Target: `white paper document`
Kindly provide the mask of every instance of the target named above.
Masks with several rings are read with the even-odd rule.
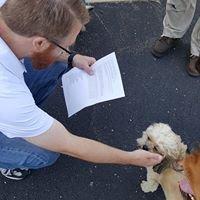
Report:
[[[63,87],[66,105],[67,105],[68,115],[69,117],[76,113],[85,107],[93,105],[97,103],[106,101],[119,98],[126,96],[125,95],[121,78],[121,76],[115,53],[112,53],[95,62],[95,63],[92,67],[94,71],[94,75],[90,76],[84,71],[77,68],[74,68],[67,73],[63,75],[62,80]]]

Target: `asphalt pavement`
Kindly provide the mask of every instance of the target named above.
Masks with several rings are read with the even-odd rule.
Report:
[[[151,55],[150,50],[152,44],[160,35],[162,31],[162,21],[165,11],[165,0],[160,3],[150,2],[143,2],[97,4],[91,14],[91,22],[86,26],[86,31],[79,36],[76,46],[76,50],[82,53],[96,57],[98,59],[114,51],[116,52],[124,86],[126,97],[124,98],[102,103],[86,108],[70,118],[67,118],[67,111],[62,92],[62,88],[59,84],[54,94],[49,99],[45,109],[52,115],[61,122],[73,133],[82,136],[94,139],[113,146],[126,150],[131,150],[136,148],[136,140],[149,125],[155,122],[161,122],[169,124],[176,133],[180,134],[185,143],[189,145],[194,141],[200,139],[200,125],[199,121],[200,111],[200,78],[193,78],[189,76],[186,71],[186,66],[189,61],[190,35],[195,22],[198,18],[199,9],[198,8],[192,24],[189,30],[175,49],[170,52],[167,56],[161,59],[156,59]],[[26,180],[16,182],[0,177],[0,200],[113,200],[136,200],[140,199],[147,200],[157,200],[164,199],[163,191],[159,188],[155,193],[144,194],[140,188],[140,183],[145,177],[145,170],[138,167],[126,166],[92,164],[69,157],[65,156],[61,156],[57,163],[50,167],[34,171]],[[200,1],[198,5],[200,8]]]

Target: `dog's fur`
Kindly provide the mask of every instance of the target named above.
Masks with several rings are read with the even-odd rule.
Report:
[[[162,163],[154,168],[152,167],[147,168],[147,181],[143,181],[141,184],[142,190],[145,192],[152,192],[156,191],[159,185],[160,184],[164,192],[165,196],[167,200],[183,200],[179,187],[179,181],[185,178],[184,174],[178,170],[175,169],[179,169],[178,162],[179,160],[183,160],[186,154],[187,147],[181,140],[180,136],[174,133],[168,125],[160,123],[156,123],[158,124],[154,124],[147,128],[147,130],[143,132],[143,136],[137,140],[138,143],[141,148],[145,147],[151,152],[159,153],[165,157]]]
[[[196,148],[192,153],[186,155],[186,156],[183,161],[183,165],[185,174],[188,179],[194,193],[196,200],[200,200],[200,150],[199,146],[197,150]]]

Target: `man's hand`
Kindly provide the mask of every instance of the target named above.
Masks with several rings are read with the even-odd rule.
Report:
[[[161,155],[157,154],[142,150],[136,150],[134,151],[129,153],[132,154],[133,160],[133,165],[135,165],[145,167],[153,166],[161,162],[163,158]]]
[[[74,56],[72,64],[74,68],[75,67],[82,69],[87,73],[90,75],[93,75],[94,73],[91,67],[91,65],[93,65],[96,61],[96,59],[92,57],[85,56],[78,54]]]

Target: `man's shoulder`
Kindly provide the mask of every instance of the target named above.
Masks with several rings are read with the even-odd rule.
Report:
[[[8,89],[12,91],[16,90],[20,88],[20,90],[26,90],[29,88],[25,87],[24,86],[24,79],[20,79],[17,77],[12,72],[5,68],[3,64],[0,61],[0,87],[1,89],[6,88],[8,91]],[[2,91],[3,90],[0,90],[0,94]]]
[[[34,105],[35,103],[31,93],[24,80],[25,79],[20,79],[13,74],[13,73],[8,70],[0,63],[0,106],[1,110],[9,106],[9,107],[13,107],[12,108],[20,106],[18,104],[24,105],[28,103]]]
[[[1,66],[0,71],[4,71],[4,74],[11,75],[11,73],[17,77],[19,79],[24,79],[23,74],[26,70],[25,71],[25,66],[23,64],[16,56],[9,47],[4,40],[0,37],[0,62]]]

